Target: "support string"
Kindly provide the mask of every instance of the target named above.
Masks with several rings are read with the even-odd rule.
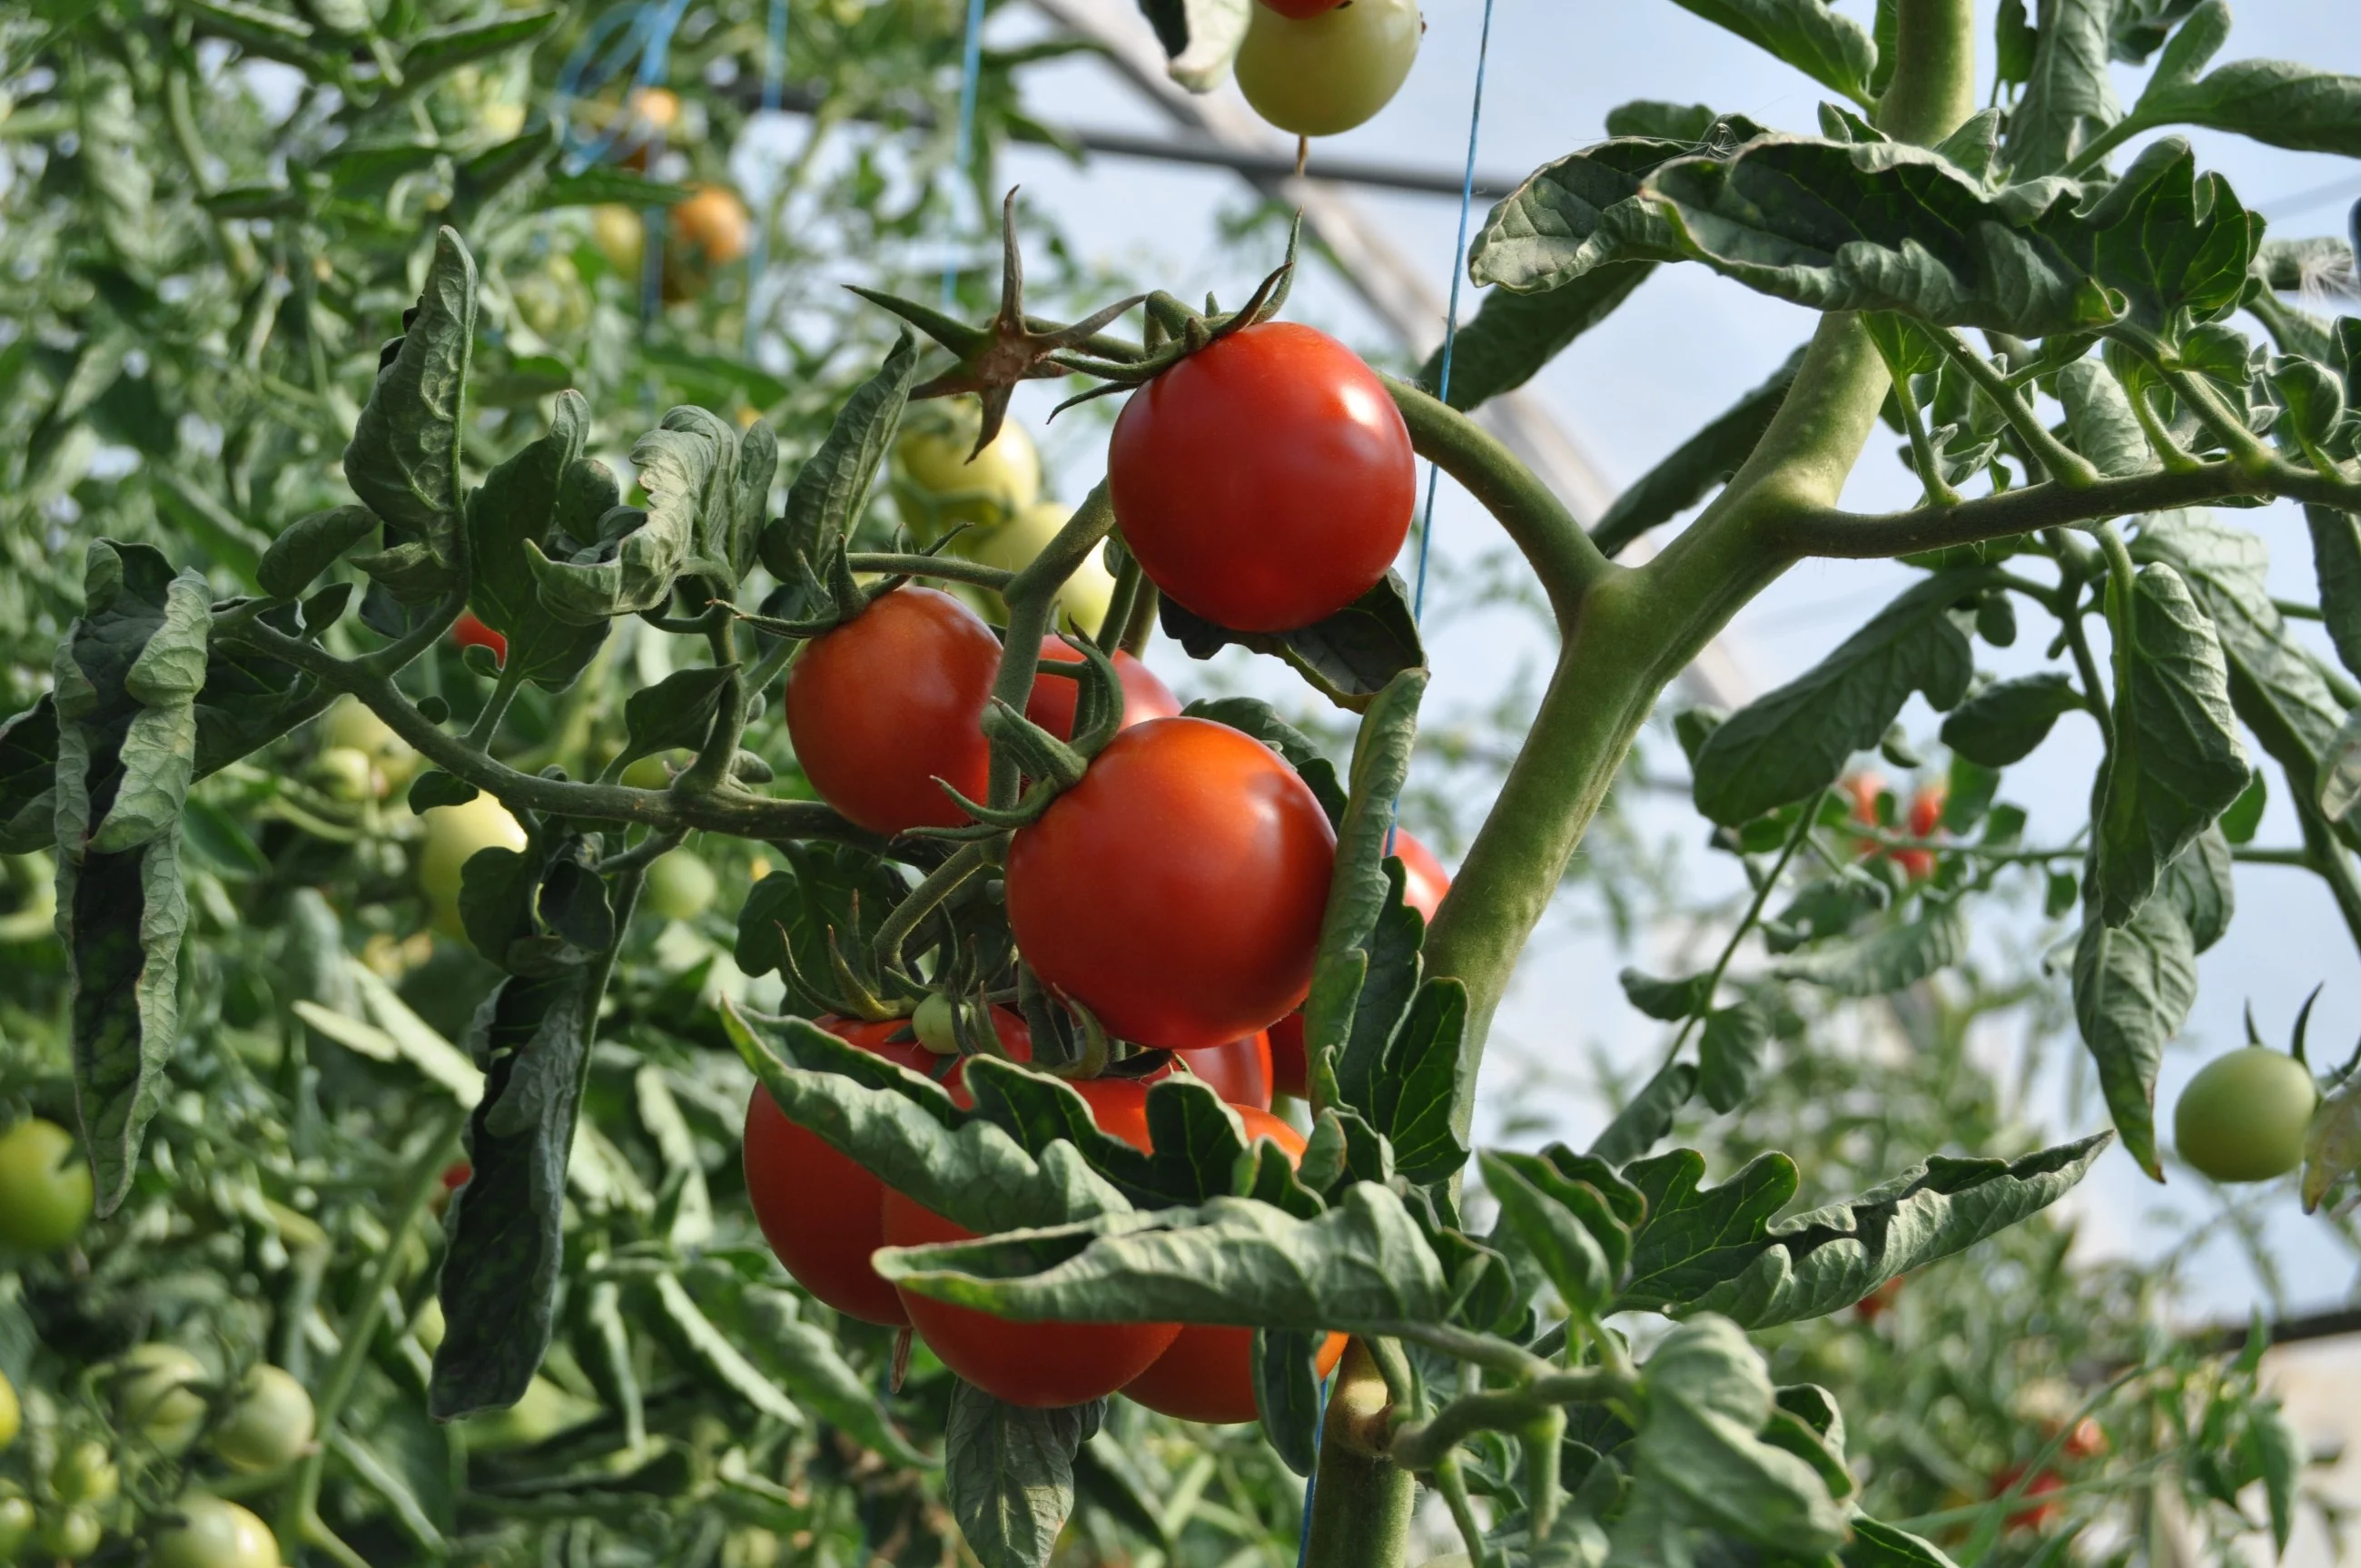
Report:
[[[954,163],[953,214],[957,212],[957,181],[965,180],[972,155],[980,66],[981,33],[984,12],[984,0],[969,0],[962,55],[962,66]],[[959,258],[955,245],[947,251],[940,280],[940,305],[948,313],[955,302]]]

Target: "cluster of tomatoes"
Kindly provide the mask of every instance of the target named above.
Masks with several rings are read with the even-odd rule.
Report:
[[[126,1511],[117,1452],[176,1460],[198,1446],[234,1473],[265,1475],[286,1469],[312,1447],[313,1406],[303,1385],[283,1369],[263,1364],[250,1369],[225,1398],[214,1395],[213,1375],[196,1356],[178,1344],[159,1342],[136,1345],[99,1371],[113,1398],[114,1441],[61,1429],[50,1406],[36,1405],[40,1441],[27,1446],[47,1458],[19,1481],[8,1473],[27,1413],[13,1385],[0,1375],[0,1563],[15,1563],[27,1549],[50,1561],[77,1562],[95,1554]],[[91,1173],[63,1126],[29,1116],[0,1133],[0,1248],[35,1255],[56,1252],[72,1244],[92,1214],[93,1193]],[[264,1521],[236,1502],[201,1492],[186,1492],[136,1526],[152,1568],[279,1568],[279,1545]]]
[[[1129,652],[1116,652],[1123,726],[1079,778],[1008,840],[999,886],[1016,948],[1039,980],[1123,1042],[1167,1056],[1152,1069],[1074,1082],[1104,1131],[1147,1149],[1148,1085],[1185,1066],[1231,1102],[1247,1134],[1301,1157],[1302,1135],[1269,1110],[1275,1093],[1305,1091],[1301,1019],[1334,868],[1335,834],[1316,797],[1289,764],[1252,736],[1181,712],[1172,692]],[[1340,345],[1310,328],[1273,322],[1221,337],[1135,392],[1113,432],[1109,489],[1124,544],[1157,589],[1201,617],[1240,630],[1287,632],[1335,613],[1378,584],[1405,540],[1414,499],[1413,455],[1400,413],[1374,374]],[[1121,1390],[1149,1407],[1194,1420],[1239,1422],[1255,1417],[1248,1331],[1202,1325],[1018,1323],[896,1290],[871,1265],[878,1247],[948,1242],[967,1235],[790,1121],[759,1087],[748,1106],[743,1160],[755,1215],[787,1269],[822,1301],[865,1321],[914,1328],[944,1363],[983,1390],[1024,1406],[1073,1405]],[[784,711],[796,757],[818,795],[855,824],[886,836],[969,820],[946,784],[971,800],[986,796],[991,755],[980,724],[1002,660],[1002,641],[968,601],[928,587],[901,586],[804,646],[787,670]],[[820,1026],[871,1053],[939,1078],[965,1103],[962,1032],[938,994],[906,1019],[820,1018]],[[1049,734],[1071,739],[1082,654],[1050,637],[1025,711]],[[1448,879],[1424,847],[1398,835],[1412,903],[1432,916]],[[1003,515],[962,518],[974,551],[1035,505],[1038,467],[997,498]],[[1005,1058],[1030,1060],[1031,1036],[1015,1012],[994,1008],[990,1028]],[[1010,477],[1005,452],[996,466],[963,478],[985,490]]]
[[[1860,851],[1865,857],[1881,852],[1893,861],[1911,881],[1923,881],[1934,874],[1937,852],[1923,844],[1939,832],[1948,799],[1948,787],[1938,781],[1916,788],[1901,820],[1911,839],[1922,841],[1917,845],[1879,850],[1874,844],[1864,839]],[[1851,799],[1853,819],[1872,831],[1885,827],[1879,802],[1888,790],[1884,778],[1872,772],[1851,774],[1842,784]]]

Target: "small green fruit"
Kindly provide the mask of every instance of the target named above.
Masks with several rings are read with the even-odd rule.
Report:
[[[2287,1174],[2301,1164],[2306,1136],[2320,1097],[2310,1071],[2290,1055],[2259,1046],[2226,1052],[2205,1065],[2183,1090],[2175,1109],[2175,1141],[2181,1158],[2204,1174],[2222,1182],[2261,1182]]]

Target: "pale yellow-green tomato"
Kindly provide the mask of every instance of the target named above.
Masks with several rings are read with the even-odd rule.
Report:
[[[137,1429],[156,1449],[170,1455],[183,1452],[195,1438],[206,1413],[206,1399],[189,1385],[204,1383],[210,1376],[203,1364],[184,1347],[164,1343],[150,1343],[135,1347],[121,1359],[118,1399],[125,1426]]]
[[[368,707],[347,696],[328,710],[321,721],[321,740],[324,748],[349,747],[365,754],[391,787],[398,788],[407,784],[418,768],[418,753]]]
[[[1251,106],[1276,128],[1298,136],[1329,136],[1351,129],[1371,119],[1392,99],[1410,72],[1423,27],[1414,0],[1355,0],[1302,20],[1285,16],[1265,5],[1250,5],[1251,20],[1233,67],[1238,86]]]
[[[955,537],[947,548],[964,559],[1012,572],[1020,571],[1032,563],[1071,518],[1073,509],[1055,499],[1030,504],[996,527],[972,529]],[[1115,580],[1104,565],[1103,552],[1094,550],[1060,587],[1055,605],[1069,627],[1094,636],[1104,620],[1113,596]],[[986,595],[986,613],[996,617],[1001,613],[997,595]]]
[[[561,339],[578,334],[589,324],[590,300],[572,257],[561,251],[551,254],[540,266],[512,279],[510,291],[519,314],[527,326],[544,338]]]
[[[314,1428],[314,1409],[310,1394],[293,1376],[279,1366],[266,1365],[255,1366],[240,1387],[239,1398],[226,1420],[211,1434],[211,1448],[234,1468],[253,1473],[271,1472],[293,1462],[309,1449]]]
[[[970,407],[907,425],[895,444],[895,457],[906,491],[906,523],[922,544],[931,542],[962,522],[984,529],[1003,524],[1038,499],[1042,477],[1038,455],[1028,433],[1015,419],[1005,419],[992,444],[968,460],[980,427],[980,414]]]
[[[658,790],[669,788],[672,781],[673,766],[668,764],[667,754],[659,753],[638,758],[625,767],[620,776],[620,782],[627,786],[644,789]],[[684,759],[686,753],[675,752],[669,755],[674,759]],[[678,765],[686,765],[685,759]]]
[[[676,850],[659,857],[647,870],[643,894],[653,913],[670,920],[694,920],[711,905],[718,888],[717,877],[706,862],[686,850]]]
[[[2221,1055],[2202,1067],[2182,1091],[2175,1110],[2176,1147],[2181,1157],[2204,1174],[2222,1182],[2255,1182],[2273,1179],[2295,1169],[2303,1158],[2306,1137],[2320,1099],[2311,1071],[2288,1053],[2250,1046]]]
[[[458,906],[464,867],[472,855],[490,847],[522,851],[528,837],[513,817],[491,795],[480,795],[460,805],[433,808],[424,815],[425,836],[418,859],[418,885],[428,903],[436,928],[455,937],[461,932]]]
[[[335,799],[357,803],[374,795],[377,771],[368,755],[356,747],[339,746],[327,749],[313,762],[311,774],[323,792]]]
[[[186,1494],[168,1507],[180,1519],[154,1534],[148,1561],[150,1568],[280,1568],[279,1542],[263,1520],[240,1505],[201,1494]]]
[[[0,1374],[0,1452],[5,1452],[14,1442],[21,1429],[21,1407],[13,1385],[4,1374]],[[5,1556],[0,1556],[0,1561],[5,1561]]]
[[[0,1246],[35,1253],[53,1251],[72,1240],[92,1214],[94,1188],[88,1165],[76,1154],[73,1136],[64,1127],[38,1117],[27,1117],[0,1134]]]
[[[911,1026],[919,1043],[935,1055],[956,1056],[960,1049],[954,1022],[954,1003],[941,992],[931,992],[919,1003],[912,1016]]]
[[[0,1497],[0,1563],[13,1563],[33,1535],[37,1522],[36,1513],[30,1502],[20,1497]]]
[[[74,1506],[58,1511],[42,1523],[37,1534],[39,1550],[56,1558],[71,1563],[95,1553],[103,1539],[103,1526],[96,1513],[87,1507]],[[158,1568],[194,1568],[190,1564],[167,1564],[154,1559]]]
[[[454,1424],[464,1434],[468,1450],[475,1452],[493,1453],[533,1446],[598,1416],[599,1407],[566,1391],[545,1377],[535,1375],[515,1406],[470,1417]]]
[[[446,1321],[438,1298],[428,1297],[415,1313],[411,1331],[422,1348],[431,1355],[439,1348],[446,1331]]]
[[[644,249],[644,225],[639,214],[627,205],[612,203],[595,206],[591,211],[591,236],[593,244],[617,274],[627,280],[637,280],[642,269]]]
[[[724,1541],[721,1557],[722,1568],[775,1568],[785,1561],[781,1537],[772,1531],[757,1528],[748,1528],[732,1531]]]
[[[60,1500],[71,1504],[102,1505],[114,1499],[120,1491],[120,1474],[105,1445],[94,1440],[82,1440],[60,1453],[50,1469],[50,1486]]]

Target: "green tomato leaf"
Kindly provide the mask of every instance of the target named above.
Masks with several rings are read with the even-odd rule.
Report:
[[[31,707],[0,723],[0,853],[27,854],[52,846],[56,836],[53,816],[59,749],[59,723],[52,696],[45,694]]]
[[[540,186],[531,196],[531,206],[536,211],[551,211],[577,206],[624,205],[641,213],[650,208],[668,209],[688,200],[696,192],[689,187],[652,179],[628,170],[606,165],[596,165],[577,172],[558,174]]]
[[[1692,1099],[1697,1085],[1698,1071],[1691,1064],[1676,1062],[1659,1071],[1614,1117],[1589,1147],[1587,1154],[1611,1166],[1621,1167],[1642,1157],[1669,1133],[1676,1113]]]
[[[1686,1149],[1642,1162],[1624,1173],[1649,1197],[1648,1221],[1635,1234],[1633,1277],[1615,1310],[1650,1309],[1675,1313],[1718,1312],[1752,1330],[1827,1314],[1857,1301],[1887,1280],[1974,1245],[2055,1202],[2081,1180],[2108,1140],[2103,1134],[2011,1160],[1932,1157],[1854,1199],[1772,1222],[1798,1190],[1795,1166],[1782,1155],[1762,1155],[1720,1188],[1700,1189],[1704,1157]]]
[[[718,708],[720,694],[739,668],[735,664],[727,667],[694,666],[675,671],[653,685],[632,693],[624,704],[627,736],[626,757],[635,759],[675,749],[701,747]]]
[[[2361,672],[2361,515],[2308,505],[2303,510],[2312,540],[2323,618],[2341,662],[2348,672]]]
[[[1257,1329],[1253,1334],[1251,1365],[1258,1415],[1266,1437],[1291,1472],[1309,1477],[1316,1464],[1319,1428],[1323,1404],[1322,1382],[1317,1366],[1317,1354],[1325,1337],[1296,1331]]]
[[[2096,908],[2106,925],[2123,927],[2153,893],[2164,870],[2241,794],[2252,772],[2236,730],[2219,640],[2177,570],[2161,562],[2138,569],[2130,603],[2114,618],[2117,634],[2114,742],[2099,795],[2092,872]]]
[[[414,92],[435,78],[467,64],[497,57],[531,42],[555,24],[564,12],[552,8],[533,11],[508,11],[494,20],[425,32],[412,40],[402,53],[401,63],[407,91]]]
[[[1693,143],[1704,140],[1718,116],[1709,105],[1641,99],[1609,109],[1604,125],[1610,138],[1642,137]]]
[[[496,466],[468,499],[467,518],[471,545],[470,608],[489,626],[507,637],[509,665],[548,691],[569,685],[602,645],[609,629],[604,620],[587,627],[557,619],[541,603],[527,546],[564,551],[558,541],[595,538],[599,519],[618,504],[620,494],[606,466],[584,455],[592,422],[587,401],[577,391],[560,393],[548,433]]]
[[[1776,976],[1818,984],[1843,997],[1882,996],[1902,990],[1964,959],[1969,945],[1966,921],[1955,905],[1928,906],[1918,918],[1882,928],[1863,937],[1828,943],[1775,968]]]
[[[748,1359],[734,1341],[706,1316],[676,1275],[664,1272],[656,1276],[653,1286],[662,1322],[686,1353],[685,1359],[716,1386],[731,1393],[759,1414],[797,1429],[809,1424],[802,1410]]]
[[[1600,264],[1543,293],[1518,292],[1498,288],[1486,294],[1475,316],[1460,324],[1453,342],[1447,403],[1455,409],[1472,410],[1496,396],[1523,385],[1572,344],[1612,313],[1655,269],[1653,261],[1623,260]],[[1420,368],[1416,384],[1429,392],[1442,397],[1443,350],[1438,347]]]
[[[583,971],[571,970],[547,980],[504,979],[478,1009],[465,1042],[486,1079],[483,1097],[472,1112],[462,1138],[474,1175],[455,1196],[445,1222],[448,1241],[438,1290],[448,1331],[435,1355],[428,1405],[437,1420],[508,1407],[523,1396],[550,1343],[563,1276],[566,1183],[588,1070],[590,1020]]]
[[[1338,824],[1337,848],[1310,994],[1304,1005],[1304,1040],[1315,1104],[1336,1102],[1323,1081],[1345,1069],[1338,1054],[1346,1047],[1366,988],[1387,978],[1377,970],[1385,915],[1400,895],[1385,861],[1394,826],[1394,806],[1409,768],[1415,740],[1417,710],[1428,678],[1422,668],[1396,675],[1365,719],[1352,762],[1345,809]],[[1418,982],[1414,943],[1405,981],[1397,974],[1385,990],[1397,1008],[1406,1003],[1410,988]],[[1375,1028],[1368,1033],[1379,1045],[1391,1035],[1398,1017],[1373,1008]]]
[[[2184,123],[2233,133],[2281,148],[2361,157],[2361,79],[2296,62],[2262,60],[2233,61],[2192,81],[2169,69],[2174,49],[2169,49],[2159,70],[2134,108],[2133,116],[2143,127]],[[2208,13],[2219,11],[2222,32],[2227,33],[2228,7],[2218,4],[2202,8],[2174,41],[2176,47],[2199,29]]]
[[[2207,829],[2166,869],[2158,895],[2169,900],[2189,926],[2193,949],[2201,954],[2214,946],[2229,927],[2235,910],[2234,865],[2229,840],[2218,824]]]
[[[1642,1367],[1642,1420],[1628,1453],[1632,1485],[1631,1501],[1609,1530],[1608,1565],[1692,1561],[1689,1533],[1714,1530],[1804,1559],[1834,1551],[1847,1537],[1847,1517],[1813,1464],[1763,1439],[1778,1416],[1774,1392],[1761,1356],[1733,1323],[1708,1315],[1674,1330]]]
[[[2047,737],[2059,717],[2085,706],[2070,676],[2061,672],[2045,671],[2027,676],[1998,682],[1977,690],[1945,718],[1940,732],[1942,742],[1960,756],[1988,768],[2005,768],[2030,754]]]
[[[1971,645],[1951,613],[1954,607],[1990,585],[1990,572],[1969,567],[1931,577],[1912,587],[1808,673],[1730,716],[1704,740],[1695,762],[1695,797],[1698,809],[1717,823],[1733,826],[1804,798],[1834,783],[1853,753],[1878,746],[1912,692],[1922,692],[1938,710],[1949,709],[1964,696],[1972,669]]]
[[[782,517],[759,534],[762,561],[782,584],[816,595],[825,591],[831,558],[840,552],[866,513],[881,463],[895,441],[916,378],[917,353],[913,336],[904,329],[880,367],[843,402],[818,449],[798,467],[789,487]]]
[[[1858,1514],[1850,1521],[1852,1538],[1840,1552],[1845,1568],[1956,1568],[1952,1561],[1936,1545],[1906,1531]]]
[[[1751,1000],[1708,1014],[1699,1043],[1699,1090],[1713,1111],[1728,1113],[1748,1099],[1762,1073],[1764,1049],[1771,1035],[1771,1022],[1760,1006]]]
[[[413,570],[456,571],[457,531],[461,525],[460,425],[476,319],[477,275],[474,259],[455,230],[439,230],[424,288],[391,359],[380,370],[343,458],[346,477],[356,494],[384,521],[387,554],[414,544],[422,565]]]
[[[1523,1245],[1569,1307],[1589,1316],[1600,1313],[1623,1288],[1631,1266],[1633,1242],[1627,1216],[1639,1217],[1620,1204],[1638,1193],[1598,1163],[1566,1154],[1561,1146],[1540,1156],[1487,1153],[1480,1156],[1486,1187],[1502,1205],[1502,1223]],[[1604,1186],[1592,1184],[1585,1176],[1596,1176]]]
[[[2186,1021],[2196,996],[2196,946],[2188,920],[2171,899],[2152,897],[2124,925],[2113,927],[2095,918],[2087,919],[2073,959],[2073,1005],[2082,1038],[2097,1067],[2102,1090],[2126,1150],[2153,1179],[2163,1179],[2155,1147],[2153,1108],[2155,1078],[2165,1047]]]
[[[257,579],[266,594],[281,598],[294,598],[378,526],[379,519],[368,508],[356,504],[312,513],[289,525],[267,548],[257,565]]]
[[[57,646],[52,677],[56,755],[51,819],[58,859],[58,924],[71,984],[71,1029],[76,1102],[93,1171],[98,1212],[110,1214],[130,1190],[147,1124],[161,1100],[163,1071],[179,1030],[177,959],[188,916],[179,864],[181,815],[195,761],[194,700],[205,669],[210,596],[202,577],[174,575],[162,554],[151,547],[101,540],[87,550],[82,614]],[[41,740],[37,723],[24,727],[23,740]]]
[[[1443,1264],[1401,1198],[1374,1182],[1346,1186],[1333,1208],[1307,1221],[1250,1200],[1223,1197],[1198,1207],[1104,1215],[1086,1223],[1005,1234],[928,1247],[883,1249],[875,1257],[881,1275],[918,1294],[1018,1319],[1076,1321],[1180,1321],[1326,1332],[1372,1331],[1386,1323],[1445,1321],[1454,1301]]]
[[[1700,973],[1672,980],[1656,979],[1634,968],[1626,968],[1619,973],[1619,981],[1631,1005],[1649,1018],[1675,1023],[1705,1013],[1712,1002],[1708,974]]]
[[[631,457],[651,504],[647,510],[613,507],[598,518],[597,537],[552,536],[561,556],[554,557],[537,539],[523,540],[524,555],[541,606],[558,620],[587,627],[623,615],[662,609],[685,572],[734,580],[734,565],[708,547],[732,544],[738,475],[736,431],[703,409],[675,408],[634,445]]]
[[[1834,91],[1868,108],[1876,101],[1870,84],[1878,65],[1877,49],[1869,32],[1820,0],[1675,0],[1685,8],[1734,33]]]
[[[2326,780],[2325,766],[2346,715],[2312,656],[2292,635],[2268,589],[2268,548],[2252,531],[2220,521],[2205,511],[2189,510],[2144,517],[2133,551],[2136,560],[2169,562],[2177,570],[2215,629],[2226,663],[2231,700],[2237,716],[2265,751],[2284,768],[2300,799],[2317,801]],[[2349,845],[2361,846],[2361,824],[2337,823],[2337,835]]]
[[[2067,411],[2069,431],[2075,449],[2093,463],[2104,476],[2121,477],[2151,471],[2160,466],[2123,388],[2103,359],[2092,357],[2076,361],[2059,371],[2056,392]]]
[[[1470,278],[1479,286],[1497,285],[1517,294],[1555,291],[1609,264],[1680,259],[1670,227],[1639,198],[1645,180],[1660,166],[1706,151],[1725,153],[1765,133],[1754,122],[1734,115],[1714,122],[1699,138],[1619,137],[1547,164],[1493,208],[1470,251]]]
[[[778,970],[788,986],[788,998],[798,1010],[816,1015],[829,1011],[828,1000],[812,990],[832,975],[831,946],[849,959],[866,951],[875,927],[909,890],[904,877],[873,853],[849,845],[785,841],[775,846],[784,864],[754,885],[739,913],[734,958],[740,969],[752,977]]]
[[[1075,1453],[1098,1420],[1098,1406],[1038,1409],[1010,1405],[961,1380],[954,1383],[945,1431],[947,1497],[964,1541],[984,1568],[1046,1568],[1073,1506]]]
[[[2040,24],[2023,92],[2008,116],[2007,159],[2022,179],[2061,171],[2087,145],[2119,121],[2123,112],[2112,84],[2110,26],[2118,9],[2117,0],[2045,0],[2039,8]]]
[[[1758,444],[1783,403],[1803,357],[1800,347],[1768,378],[1694,434],[1619,495],[1591,531],[1594,542],[1609,555],[1690,508],[1733,476]]]

